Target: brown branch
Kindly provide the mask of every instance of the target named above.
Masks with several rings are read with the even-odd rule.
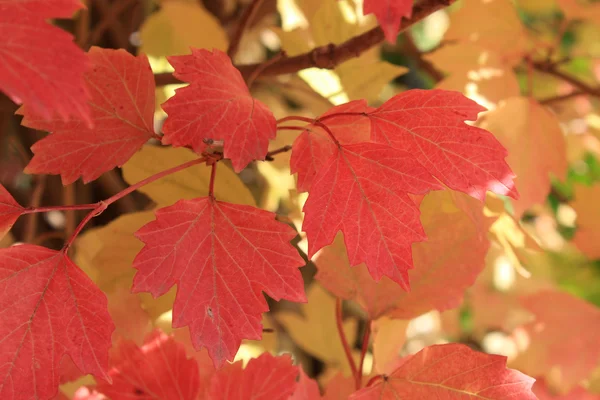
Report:
[[[563,72],[557,69],[556,64],[543,62],[536,62],[532,64],[533,68],[543,73],[549,74],[570,84],[584,93],[596,97],[600,97],[600,87],[593,87],[580,80],[573,76]]]
[[[236,28],[231,39],[227,52],[228,56],[233,60],[235,55],[237,52],[241,39],[246,28],[248,26],[263,0],[253,0],[247,7],[244,11]]]
[[[358,56],[384,41],[384,34],[379,26],[359,35],[354,37],[338,45],[331,44],[318,47],[306,53],[291,57],[284,58],[263,69],[259,76],[273,76],[294,73],[309,68],[333,69],[342,63]],[[402,32],[431,14],[453,3],[457,0],[423,0],[413,8],[412,17],[402,21],[398,32]],[[169,73],[155,74],[156,85],[160,86],[168,84],[182,83]],[[257,64],[243,65],[237,67],[245,77],[252,75],[256,69],[263,68],[262,63]]]
[[[419,68],[429,75],[434,82],[438,83],[444,78],[444,74],[440,71],[436,69],[434,65],[423,57],[423,53],[418,49],[411,34],[407,32],[405,36],[404,48],[406,52],[414,58]]]
[[[582,91],[575,91],[568,94],[563,95],[559,95],[539,100],[538,99],[539,104],[548,105],[549,105],[566,100],[583,95],[586,95],[586,93]]]

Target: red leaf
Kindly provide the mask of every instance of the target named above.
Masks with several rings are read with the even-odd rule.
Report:
[[[309,124],[293,143],[292,154],[290,162],[291,174],[298,173],[297,187],[299,192],[308,191],[313,182],[315,177],[335,152],[337,146],[329,135],[321,126],[314,124]],[[361,115],[339,115],[327,122],[327,127],[341,144],[350,144],[369,141],[371,133],[370,122]],[[365,113],[375,109],[367,106],[366,100],[359,100],[333,107],[319,118],[342,113]]]
[[[73,0],[0,0],[0,42],[0,51],[2,58],[0,65],[0,88],[17,104],[24,104],[44,119],[50,119],[58,116],[63,120],[75,117],[89,125],[91,122],[83,76],[87,66],[85,55],[73,42],[70,34],[47,23],[45,19],[59,17],[70,17],[75,10],[83,7],[80,2]]]
[[[410,153],[434,176],[451,189],[464,192],[483,201],[487,190],[499,194],[519,198],[513,181],[514,175],[504,159],[507,155],[507,151],[490,132],[465,124],[464,120],[476,120],[478,113],[485,109],[458,92],[439,90],[409,90],[393,97],[375,111],[369,114],[372,122],[372,140]]]
[[[275,357],[265,352],[260,357],[250,360],[246,368],[242,369],[242,361],[227,365],[218,371],[212,378],[209,398],[233,400],[287,400],[296,388],[296,378],[298,374],[298,367],[292,365],[292,361],[289,355]]]
[[[276,300],[284,298],[293,301],[306,302],[302,278],[297,268],[305,263],[289,242],[297,234],[289,226],[276,221],[273,214],[253,207],[222,202],[206,197],[192,200],[181,200],[174,205],[156,211],[157,219],[140,229],[135,235],[146,244],[134,261],[134,268],[138,269],[133,286],[134,292],[149,291],[156,297],[166,293],[171,286],[177,283],[178,289],[173,312],[173,327],[189,326],[195,349],[207,347],[216,367],[234,357],[243,338],[260,339],[262,335],[261,314],[269,310],[261,290]]]
[[[0,183],[0,240],[6,235],[18,218],[23,212],[24,208],[20,206],[5,188]]]
[[[299,380],[295,390],[293,394],[288,400],[320,400],[321,398],[319,387],[316,381],[308,377],[301,367],[300,369]]]
[[[413,0],[364,0],[363,11],[364,15],[375,14],[380,25],[385,34],[386,40],[391,43],[395,43],[401,23],[402,17],[411,18],[412,12]]]
[[[338,147],[316,176],[304,208],[306,217],[302,226],[309,240],[309,258],[319,249],[331,243],[339,230],[343,232],[351,266],[365,262],[373,278],[378,281],[384,274],[408,290],[408,270],[412,268],[411,244],[426,239],[419,218],[419,209],[407,193],[424,193],[431,189],[442,188],[435,180],[410,154],[380,144],[362,143]]]
[[[336,239],[333,245],[325,248],[319,252],[314,260],[318,270],[316,278],[326,288],[337,296],[358,302],[367,313],[370,320],[374,320],[386,314],[394,318],[411,319],[433,309],[442,311],[458,306],[462,300],[465,289],[472,285],[484,266],[484,261],[489,245],[486,233],[492,220],[484,216],[482,203],[461,193],[441,191],[428,194],[421,204],[422,220],[428,240],[413,246],[413,252],[415,269],[410,271],[411,291],[407,293],[386,277],[376,283],[363,265],[351,268],[344,247],[340,240]]]
[[[535,320],[524,327],[526,332],[529,336],[529,345],[525,352],[521,353],[514,362],[515,367],[533,376],[544,376],[549,380],[560,376],[556,385],[565,392],[570,390],[583,380],[589,377],[600,361],[600,345],[598,341],[598,332],[600,332],[600,310],[593,305],[570,294],[551,290],[544,290],[537,293],[523,297],[521,301],[524,307],[535,316]],[[573,334],[576,326],[576,340]]]
[[[196,399],[200,390],[200,383],[198,365],[194,359],[188,359],[184,347],[168,336],[157,329],[149,335],[140,349],[135,343],[123,340],[111,355],[111,367],[109,374],[113,381],[112,385],[105,382],[100,382],[97,387],[97,391],[107,396],[112,400],[129,400],[133,398],[141,400],[159,399],[164,400]]]
[[[506,368],[506,357],[477,352],[462,344],[447,344],[427,347],[416,354],[405,358],[401,366],[388,377],[371,386],[361,390],[352,395],[349,399],[377,399],[381,400],[405,398],[410,399],[480,399],[509,400],[507,399],[536,400],[531,388],[535,380],[517,371]]]
[[[224,140],[224,156],[231,159],[237,173],[254,160],[263,160],[268,150],[268,141],[276,136],[276,120],[266,105],[252,97],[239,71],[234,67],[226,54],[215,49],[211,52],[203,49],[192,49],[192,55],[167,57],[175,70],[174,75],[182,81],[191,83],[190,86],[176,90],[176,95],[161,106],[169,116],[163,127],[165,138],[164,144],[171,144],[175,147],[188,146],[200,155],[207,147],[205,140]]]
[[[91,117],[96,127],[87,129],[81,119],[76,119],[66,122],[56,119],[47,121],[27,105],[21,110],[24,116],[23,125],[53,133],[33,145],[32,150],[35,154],[26,169],[27,173],[60,174],[64,185],[72,183],[82,176],[85,183],[95,180],[103,173],[117,166],[121,166],[154,135],[153,120],[155,106],[154,91],[154,77],[147,59],[143,54],[135,58],[124,50],[103,49],[95,47],[89,51],[88,55],[92,68],[84,75],[91,95],[90,104],[92,111]]]
[[[111,337],[114,327],[107,310],[107,298],[79,268],[63,253],[37,246],[25,244],[0,250],[0,308],[5,313],[0,328],[0,335],[3,339],[0,348],[0,399],[48,399],[57,393],[59,381],[59,364],[63,356],[68,354],[81,371],[108,380],[108,351],[111,345]]]

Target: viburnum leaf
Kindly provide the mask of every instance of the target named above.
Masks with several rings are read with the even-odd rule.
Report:
[[[3,39],[0,44],[0,87],[16,104],[25,104],[43,119],[50,119],[58,117],[64,121],[73,116],[91,126],[90,110],[87,104],[88,94],[85,89],[83,76],[87,66],[85,54],[73,42],[69,33],[46,22],[50,18],[68,18],[77,10],[83,7],[80,1],[74,0],[0,0],[0,35]]]
[[[410,153],[434,176],[451,189],[464,192],[483,201],[488,190],[497,194],[506,195],[518,199],[518,194],[513,181],[515,176],[504,159],[508,154],[506,150],[494,136],[488,131],[465,124],[464,120],[476,120],[478,114],[485,109],[459,92],[439,90],[415,90],[406,91],[393,97],[368,115],[372,123],[372,140]]]
[[[406,357],[400,366],[391,375],[371,386],[354,393],[349,399],[355,400],[376,399],[380,400],[395,399],[455,399],[480,399],[507,400],[511,399],[528,400],[536,400],[531,388],[535,380],[517,371],[506,368],[506,357],[477,352],[462,344],[446,344],[426,347],[416,354]]]
[[[340,145],[315,177],[303,210],[306,215],[303,226],[309,241],[309,258],[319,249],[331,243],[339,230],[343,232],[351,266],[365,262],[374,280],[380,280],[383,275],[387,276],[408,290],[408,270],[412,268],[411,246],[413,242],[425,240],[425,234],[419,220],[419,209],[407,193],[421,193],[442,187],[409,153],[386,146],[372,143],[361,143],[344,146]]]
[[[262,336],[261,314],[269,310],[261,290],[276,300],[284,299],[300,302],[306,301],[303,282],[298,268],[305,263],[289,242],[296,234],[292,228],[275,220],[275,214],[249,206],[230,204],[207,197],[190,200],[181,200],[172,206],[160,209],[156,213],[157,219],[141,229],[135,234],[145,245],[134,261],[134,266],[138,271],[134,279],[133,292],[147,291],[156,297],[162,295],[173,285],[178,285],[173,314],[173,327],[189,326],[195,349],[207,347],[216,366],[233,359],[243,338],[258,339]]]
[[[245,369],[242,369],[242,361],[227,365],[216,372],[211,381],[209,398],[233,400],[287,400],[294,391],[297,385],[298,367],[292,365],[292,360],[289,354],[275,357],[268,353],[264,353],[257,358],[251,359]]]
[[[308,377],[301,367],[300,369],[299,378],[296,388],[293,394],[288,400],[320,400],[321,398],[319,387],[316,381]]]
[[[25,244],[0,250],[0,308],[8,314],[3,319],[0,330],[0,334],[3,339],[0,348],[0,399],[50,399],[56,394],[59,382],[59,364],[63,356],[68,355],[82,372],[91,374],[108,381],[108,351],[111,345],[111,337],[114,327],[107,310],[107,298],[78,267],[64,253],[33,245]]]
[[[597,334],[600,330],[600,310],[593,305],[570,294],[553,290],[544,290],[524,297],[521,300],[523,306],[535,316],[535,320],[524,326],[529,338],[529,347],[514,360],[512,365],[533,376],[544,376],[550,381],[557,371],[560,373],[560,390],[567,393],[583,380],[589,377],[600,361],[600,347]],[[573,327],[577,327],[576,341],[573,337]]]
[[[224,140],[224,156],[232,160],[233,167],[237,173],[253,160],[263,160],[268,150],[268,141],[276,136],[276,120],[267,106],[252,97],[239,71],[235,68],[226,54],[219,50],[192,49],[192,55],[167,57],[175,70],[174,76],[191,85],[176,90],[176,94],[161,106],[168,115],[163,128],[165,144],[171,144],[176,147],[190,147],[199,154],[205,150],[210,140]]]
[[[200,382],[198,364],[194,359],[188,359],[184,347],[178,343],[173,338],[158,330],[154,330],[145,340],[141,348],[131,341],[121,341],[111,354],[111,367],[109,375],[114,383],[100,382],[97,387],[98,391],[113,400],[129,400],[133,397],[137,399],[158,399],[165,400],[196,399],[200,389]]]
[[[301,192],[308,191],[318,173],[328,161],[335,152],[337,147],[335,143],[322,126],[315,124],[309,124],[301,134],[295,140],[292,147],[292,155],[290,161],[290,170],[292,174],[298,173],[297,189]],[[341,115],[327,122],[327,127],[335,136],[339,143],[343,145],[370,141],[370,121],[360,115]],[[365,113],[373,109],[363,100],[357,100],[334,107],[324,114],[320,118],[341,113]]]
[[[484,216],[482,203],[464,194],[448,191],[441,191],[428,194],[421,203],[421,218],[428,241],[412,245],[415,269],[410,271],[411,290],[409,294],[385,277],[377,283],[370,276],[364,265],[350,267],[344,246],[339,235],[332,245],[321,250],[313,260],[318,269],[316,279],[325,287],[337,296],[350,300],[355,300],[367,312],[369,319],[374,320],[384,315],[405,319],[413,318],[433,309],[441,311],[458,306],[462,300],[464,290],[471,286],[485,265],[484,260],[489,244],[486,234],[493,219]]]
[[[117,166],[121,166],[154,135],[153,119],[154,113],[154,77],[146,56],[142,55],[135,57],[123,50],[104,49],[93,47],[87,54],[92,67],[84,74],[91,97],[89,104],[92,110],[91,119],[95,124],[95,128],[87,128],[79,117],[67,122],[58,119],[48,120],[27,105],[19,111],[24,115],[23,125],[52,133],[32,146],[34,156],[25,171],[29,173],[52,174],[60,174],[64,185],[74,182],[81,176],[85,183],[95,180],[103,173]]]
[[[400,26],[401,21],[403,17],[409,18],[412,14],[413,0],[364,0],[363,11],[365,15],[374,13],[381,27],[385,34],[386,40],[391,43],[395,43]]]
[[[16,201],[4,187],[0,183],[0,240],[6,235],[18,218],[23,212],[24,208],[16,202]]]

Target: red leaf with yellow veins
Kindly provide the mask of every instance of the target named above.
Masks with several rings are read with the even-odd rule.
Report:
[[[62,357],[68,355],[82,372],[92,374],[101,379],[110,379],[106,372],[108,368],[108,351],[111,345],[111,337],[114,327],[107,310],[107,298],[80,269],[63,253],[33,245],[25,244],[0,250],[0,308],[5,313],[0,326],[0,335],[3,339],[0,345],[0,399],[51,399],[57,392],[60,376],[59,365]]]
[[[167,292],[171,286],[178,284],[178,289],[173,311],[173,327],[189,326],[193,344],[196,349],[207,347],[215,365],[219,366],[226,360],[232,360],[238,349],[242,339],[260,339],[262,335],[261,314],[269,310],[262,291],[277,300],[284,299],[301,302],[306,301],[303,282],[298,268],[304,264],[303,260],[289,242],[297,234],[290,227],[275,220],[275,214],[252,207],[221,202],[207,197],[190,200],[181,200],[174,205],[156,211],[157,219],[140,229],[135,235],[146,244],[134,261],[134,266],[138,271],[134,279],[133,292],[148,291],[156,297]]]
[[[335,152],[319,172],[314,181],[304,208],[306,217],[302,226],[309,240],[309,257],[313,256],[319,249],[331,243],[339,230],[343,232],[350,263],[356,265],[364,262],[375,280],[380,280],[382,276],[387,276],[408,290],[408,270],[412,268],[411,244],[426,239],[419,218],[419,209],[407,193],[424,193],[429,190],[442,188],[426,170],[407,153],[379,144],[361,143],[337,147]]]
[[[112,378],[113,383],[100,382],[97,387],[98,391],[113,400],[129,400],[133,397],[141,399],[160,399],[165,400],[196,399],[200,389],[200,382],[198,365],[195,359],[187,359],[185,348],[171,337],[156,329],[146,338],[141,348],[130,341],[122,341],[111,355],[111,368],[108,375]]]
[[[23,212],[24,208],[17,203],[16,201],[4,187],[0,183],[0,240],[6,235],[18,218]]]
[[[60,174],[64,185],[72,183],[81,177],[85,183],[95,180],[103,173],[116,167],[120,167],[154,135],[153,119],[155,106],[154,77],[147,59],[143,54],[135,58],[124,50],[101,49],[94,46],[87,55],[92,66],[84,76],[91,96],[89,103],[92,111],[91,118],[95,124],[95,128],[88,128],[80,118],[65,122],[59,119],[47,120],[26,105],[20,112],[24,115],[23,125],[52,133],[33,145],[34,157],[26,168],[26,172],[40,174]]]
[[[250,360],[246,368],[242,369],[242,361],[227,365],[218,371],[212,378],[209,398],[214,399],[241,400],[288,400],[296,388],[296,378],[298,374],[298,367],[292,365],[292,360],[289,354],[275,357],[268,353],[263,353],[260,357]]]
[[[354,400],[366,400],[375,399],[380,400],[405,399],[455,399],[532,400],[537,400],[531,389],[535,380],[517,371],[506,368],[506,357],[477,352],[462,344],[446,344],[426,347],[417,354],[406,357],[400,366],[391,375],[371,386],[354,393],[349,399]]]
[[[0,0],[0,45],[0,89],[17,104],[24,104],[43,119],[48,120],[55,118],[66,120],[73,117],[91,125],[90,110],[87,103],[89,97],[86,91],[83,76],[87,66],[86,56],[72,40],[71,34],[57,27],[51,25],[45,20],[51,18],[68,18],[78,9],[83,7],[81,2],[73,0]]]
[[[252,160],[263,160],[268,150],[268,141],[276,136],[276,120],[266,105],[252,97],[239,71],[234,67],[226,54],[218,50],[192,49],[192,55],[167,57],[175,71],[174,76],[185,82],[189,82],[190,86],[176,90],[176,94],[161,106],[168,115],[163,128],[166,144],[171,144],[175,147],[190,147],[196,152],[200,154],[204,151],[211,140],[224,140],[224,156],[232,160],[233,167],[238,172],[247,166]]]

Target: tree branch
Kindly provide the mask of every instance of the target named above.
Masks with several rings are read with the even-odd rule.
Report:
[[[581,92],[591,95],[591,96],[600,97],[600,87],[593,87],[580,80],[573,76],[565,73],[557,69],[556,64],[544,62],[536,62],[532,64],[535,69],[543,73],[549,74],[570,84],[576,88]]]
[[[273,63],[261,71],[260,76],[273,76],[294,73],[304,69],[313,67],[325,69],[333,69],[343,62],[359,56],[368,50],[384,41],[384,33],[379,26],[338,45],[331,44],[318,47],[306,53],[291,57],[286,57]],[[457,0],[424,0],[414,6],[411,18],[402,21],[398,32],[402,32],[431,14],[452,4]],[[181,83],[169,73],[155,74],[156,85],[160,86],[168,84]],[[252,75],[256,69],[263,68],[262,63],[237,66],[244,77]]]
[[[227,52],[228,56],[233,60],[235,55],[237,52],[241,39],[246,28],[248,26],[263,0],[253,0],[247,7],[244,11],[236,28],[231,39]]]

